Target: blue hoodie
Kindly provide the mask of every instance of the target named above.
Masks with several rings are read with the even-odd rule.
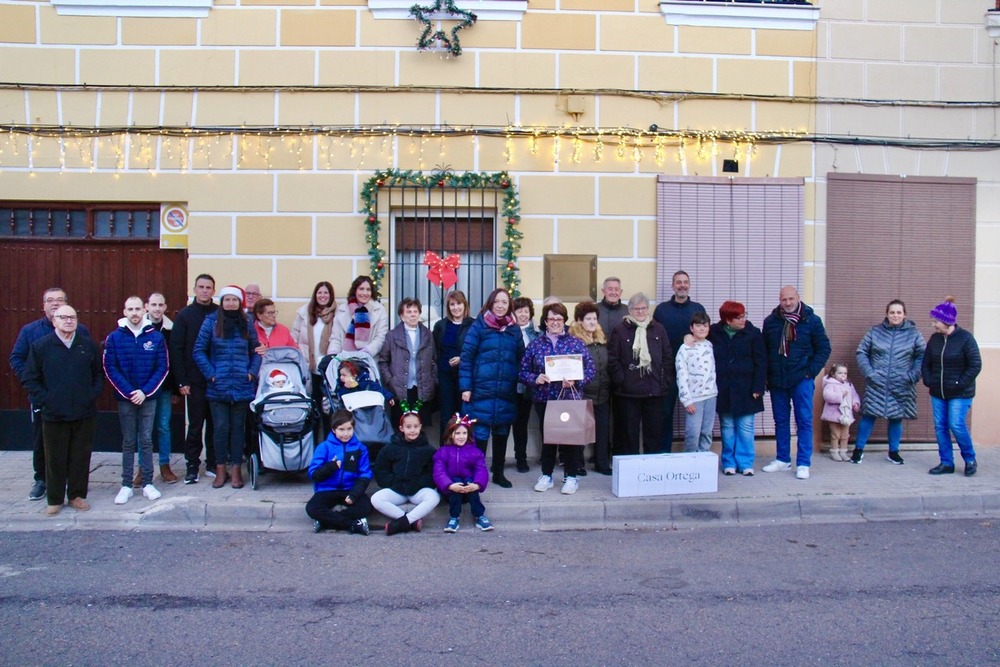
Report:
[[[308,470],[309,477],[314,481],[314,492],[331,491],[346,491],[350,497],[359,497],[364,494],[372,478],[372,472],[367,448],[353,435],[347,443],[341,442],[332,431],[316,449]],[[333,462],[334,457],[340,462],[339,466]]]

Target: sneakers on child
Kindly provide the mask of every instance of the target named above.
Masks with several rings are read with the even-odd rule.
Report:
[[[754,476],[755,473],[753,468],[747,468],[742,471],[742,475],[745,476],[749,477]]]
[[[454,533],[458,532],[460,525],[460,521],[458,517],[451,517],[448,522],[444,529],[444,532],[449,533]]]
[[[370,529],[366,518],[361,518],[354,522],[349,531],[349,533],[354,534],[366,535],[366,536],[370,534]]]
[[[903,465],[904,461],[900,455],[898,451],[890,451],[887,456],[887,460],[897,465]]]
[[[129,499],[133,498],[133,492],[131,488],[126,486],[122,486],[120,490],[116,496],[114,500],[114,504],[119,505],[123,505],[127,503]]]
[[[554,484],[552,477],[550,475],[546,475],[542,474],[538,479],[534,486],[534,490],[538,492],[543,492],[549,489],[553,488]]]
[[[322,533],[325,529],[321,522],[317,520],[313,520],[313,533]]]
[[[762,468],[762,471],[768,473],[784,471],[790,471],[792,467],[791,463],[778,460],[774,460]]]
[[[147,484],[142,488],[142,492],[145,498],[151,501],[154,501],[158,499],[162,496],[162,493],[155,488],[152,484]]]
[[[860,464],[863,458],[864,454],[864,450],[855,448],[852,453],[851,457],[849,459],[850,462],[856,464]]]
[[[801,466],[797,466],[795,475],[797,479],[804,480],[809,479],[810,475],[810,466],[803,466],[799,465]]]
[[[732,476],[736,474],[736,468],[734,467],[727,467],[723,469],[723,474],[727,476]]]
[[[561,493],[568,495],[575,493],[579,489],[579,484],[576,477],[567,477],[564,482],[561,489]]]
[[[476,518],[476,526],[482,531],[492,531],[495,527],[493,525],[485,515]]]

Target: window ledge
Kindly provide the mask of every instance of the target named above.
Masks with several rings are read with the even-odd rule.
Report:
[[[988,36],[991,38],[995,38],[1000,37],[1000,9],[987,11],[985,18],[985,24]]]
[[[460,9],[475,13],[478,20],[493,20],[520,21],[527,9],[527,0],[463,0],[457,4]],[[411,19],[410,8],[415,4],[431,5],[432,1],[421,2],[417,0],[368,0],[368,7],[375,19]],[[456,18],[446,13],[439,13],[431,16],[435,20],[446,20]]]
[[[212,7],[212,0],[50,0],[59,15],[135,17],[182,17],[195,18],[206,17]]]
[[[789,5],[770,3],[745,3],[680,0],[662,0],[659,4],[661,12],[669,25],[752,28],[798,30],[813,30],[817,24],[820,12],[818,7],[810,5]]]

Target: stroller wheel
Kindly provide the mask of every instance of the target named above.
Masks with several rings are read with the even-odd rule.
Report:
[[[258,489],[259,476],[260,472],[259,461],[257,454],[255,453],[249,457],[248,466],[248,471],[250,479],[251,488],[254,490]]]

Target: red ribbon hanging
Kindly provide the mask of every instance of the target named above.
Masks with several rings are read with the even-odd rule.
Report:
[[[451,254],[444,258],[442,258],[432,251],[426,251],[423,263],[429,267],[427,274],[427,279],[432,283],[440,286],[447,290],[454,286],[458,281],[457,270],[460,265],[460,256],[457,254]]]

